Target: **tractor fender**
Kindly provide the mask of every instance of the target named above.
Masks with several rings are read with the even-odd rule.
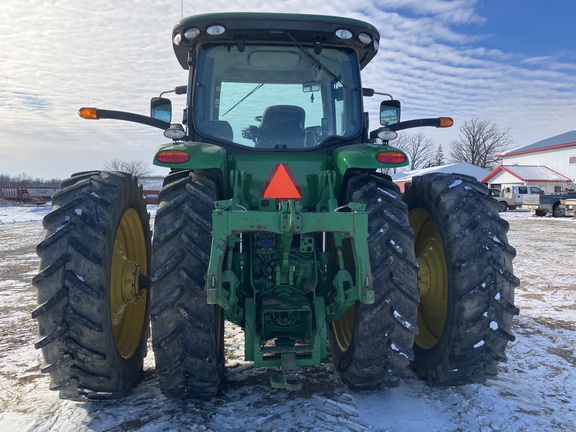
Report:
[[[369,170],[391,168],[395,168],[409,165],[409,161],[407,155],[401,150],[391,146],[379,144],[356,144],[342,147],[334,151],[334,164],[337,175],[336,184],[337,191],[339,190],[346,172],[351,169],[364,169]],[[404,156],[403,160],[396,163],[385,163],[378,160],[376,156],[381,153],[386,152]]]
[[[221,147],[213,144],[198,142],[183,142],[181,143],[173,143],[165,144],[159,147],[155,155],[153,163],[158,166],[181,170],[219,169],[224,174],[226,166],[227,152]]]

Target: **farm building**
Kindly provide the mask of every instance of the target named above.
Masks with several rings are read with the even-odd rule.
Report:
[[[548,192],[558,191],[560,187],[565,186],[565,178],[569,179],[573,184],[576,180],[576,129],[568,132],[545,139],[532,144],[510,150],[499,155],[501,159],[501,165],[506,168],[496,168],[497,172],[493,176],[504,176],[506,171],[510,171],[510,166],[526,166],[525,170],[521,172],[516,170],[515,184],[524,184],[528,182],[539,187],[547,186],[544,190]],[[489,183],[498,183],[502,179],[489,179]],[[542,167],[540,173],[536,173],[535,167]],[[549,176],[557,175],[555,179],[549,179]],[[540,180],[540,184],[533,182],[531,180]]]
[[[413,177],[436,172],[445,173],[452,173],[469,175],[479,180],[484,177],[489,173],[489,170],[467,163],[453,163],[445,165],[397,173],[391,175],[392,179],[400,188],[402,192],[404,192],[406,184],[411,182]]]
[[[143,193],[146,197],[147,204],[158,204],[158,198],[159,192],[162,187],[164,178],[162,177],[140,177],[139,182],[143,189]]]
[[[486,183],[491,188],[496,188],[501,189],[506,186],[511,186],[515,185],[524,186],[536,186],[548,193],[556,192],[560,192],[574,187],[572,180],[568,177],[545,166],[527,165],[500,165],[479,181]]]

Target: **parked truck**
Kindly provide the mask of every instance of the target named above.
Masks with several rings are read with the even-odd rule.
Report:
[[[524,206],[534,212],[535,216],[544,216],[563,217],[571,214],[573,210],[573,207],[568,205],[562,201],[569,200],[574,200],[576,197],[576,191],[568,191],[563,193],[548,194],[544,194],[533,196],[527,196],[525,199]]]
[[[316,15],[257,13],[223,13],[194,16],[181,20],[172,31],[173,48],[180,65],[189,72],[188,84],[174,89],[187,95],[183,125],[172,121],[171,100],[160,97],[151,100],[151,116],[93,108],[82,108],[79,115],[88,119],[109,118],[134,121],[160,128],[170,141],[158,149],[153,163],[170,170],[161,189],[152,238],[145,202],[136,179],[128,173],[97,171],[76,173],[62,183],[63,189],[53,197],[53,211],[44,218],[45,238],[37,247],[41,270],[32,280],[38,291],[38,306],[33,313],[38,322],[40,337],[36,344],[45,357],[42,371],[51,375],[51,387],[66,399],[106,399],[125,396],[140,379],[151,321],[152,347],[161,390],[170,397],[211,396],[220,390],[225,368],[224,318],[240,326],[245,332],[245,358],[259,367],[276,367],[270,383],[293,391],[301,387],[301,367],[317,365],[330,354],[336,372],[351,389],[396,385],[409,365],[430,385],[457,385],[480,382],[495,375],[509,341],[513,340],[514,288],[519,284],[511,265],[516,252],[507,241],[508,223],[501,218],[485,186],[469,176],[437,173],[416,177],[404,195],[382,169],[408,165],[407,154],[390,144],[401,130],[419,126],[450,127],[450,117],[400,120],[400,102],[386,94],[379,111],[380,124],[371,130],[363,98],[381,94],[361,85],[361,72],[378,52],[381,38],[376,28],[360,20]]]
[[[57,192],[60,188],[40,187],[18,186],[0,186],[0,199],[16,201],[24,203],[28,203],[43,204],[50,200],[53,194]]]
[[[541,189],[535,186],[527,186],[514,185],[510,186],[504,186],[501,191],[499,196],[493,196],[499,203],[499,212],[506,212],[508,209],[513,210],[523,206],[526,197],[530,196],[536,197],[544,192]]]
[[[571,213],[576,219],[576,197],[572,197],[574,198],[565,198],[561,200],[561,204],[564,205],[568,214]]]

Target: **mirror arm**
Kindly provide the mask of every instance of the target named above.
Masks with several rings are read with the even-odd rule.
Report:
[[[97,116],[99,119],[103,118],[120,120],[133,122],[143,124],[165,130],[170,127],[170,123],[157,119],[150,117],[128,112],[120,111],[97,109]]]
[[[177,95],[187,94],[187,85],[181,85],[183,86],[178,86],[171,90],[164,91],[160,93],[159,97],[162,98],[164,94],[169,93],[174,93]]]
[[[395,132],[401,130],[412,128],[429,126],[432,127],[448,127],[443,122],[448,118],[444,117],[439,118],[435,118],[419,119],[404,121],[393,124],[379,128],[370,132],[369,139],[374,139],[378,138],[379,133],[386,130],[390,130]]]

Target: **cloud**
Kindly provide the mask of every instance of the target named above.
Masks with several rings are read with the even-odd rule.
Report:
[[[77,109],[84,105],[147,114],[150,97],[187,82],[187,74],[176,61],[171,44],[171,29],[181,17],[180,3],[172,0],[113,2],[107,0],[42,2],[30,0],[2,0],[0,11],[0,148],[12,150],[0,162],[0,172],[39,174],[48,177],[65,177],[73,171],[102,168],[105,161],[113,157],[151,160],[156,146],[166,141],[160,131],[129,123],[106,120],[91,122],[79,119]],[[296,0],[263,3],[255,0],[246,0],[239,6],[231,6],[228,0],[214,0],[210,2],[184,2],[184,15],[235,10],[269,12],[295,12],[346,16],[370,22],[381,32],[381,52],[364,71],[364,86],[391,93],[403,102],[404,118],[452,115],[458,123],[473,117],[493,120],[504,127],[510,127],[519,144],[526,144],[575,128],[573,114],[576,110],[575,53],[551,52],[549,56],[537,57],[485,48],[477,31],[483,23],[478,0],[381,0],[377,2],[340,0],[315,4],[312,12],[308,1]],[[423,130],[427,134],[447,143],[458,134],[457,126],[449,130]],[[22,147],[39,156],[32,160],[10,155]],[[379,99],[366,99],[366,105],[373,114],[377,110]],[[175,112],[183,108],[184,97],[175,98]]]

